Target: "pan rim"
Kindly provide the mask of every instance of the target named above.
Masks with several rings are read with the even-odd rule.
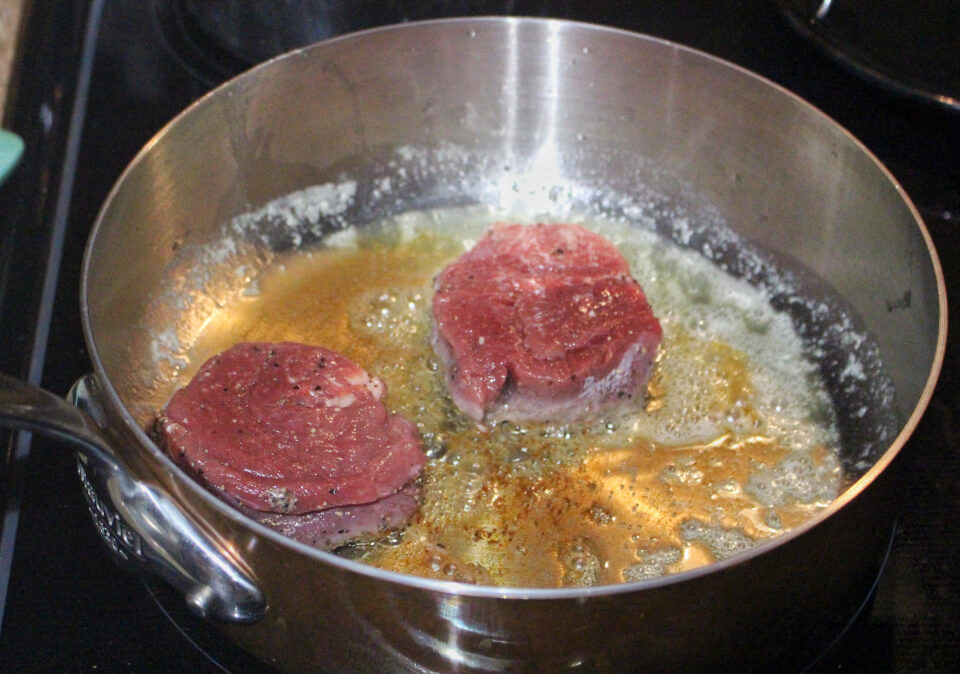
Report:
[[[200,499],[234,524],[253,531],[260,537],[321,563],[371,578],[438,593],[473,597],[526,600],[558,600],[608,596],[666,587],[715,574],[751,561],[802,536],[832,517],[866,490],[897,456],[918,425],[929,404],[941,371],[946,350],[947,306],[945,283],[940,261],[930,235],[918,210],[897,180],[875,155],[845,128],[810,103],[781,86],[747,69],[710,54],[663,39],[617,28],[562,19],[531,17],[474,17],[438,19],[377,27],[336,37],[283,54],[258,65],[218,86],[187,107],[154,135],[129,163],[112,187],[96,217],[84,251],[80,287],[81,318],[84,337],[94,372],[108,404],[120,417],[139,444],[135,451],[147,450],[152,460]],[[938,324],[936,345],[925,384],[917,402],[892,442],[872,466],[819,514],[797,527],[728,558],[699,567],[655,578],[582,588],[540,588],[476,585],[425,578],[381,569],[314,548],[289,538],[254,521],[214,496],[184,473],[149,437],[128,411],[106,373],[95,339],[90,319],[89,287],[92,259],[104,220],[131,172],[176,124],[252,73],[269,69],[279,62],[298,59],[315,50],[324,50],[374,34],[436,26],[454,26],[466,30],[492,24],[507,25],[512,30],[523,30],[525,26],[542,26],[554,31],[562,29],[617,34],[677,51],[715,67],[731,69],[792,100],[794,104],[823,119],[859,152],[865,155],[897,192],[907,207],[924,241],[937,286]]]

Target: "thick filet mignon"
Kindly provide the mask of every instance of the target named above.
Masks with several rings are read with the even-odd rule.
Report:
[[[258,511],[241,507],[241,511],[262,524],[278,531],[284,535],[312,546],[327,549],[332,549],[364,535],[374,534],[403,525],[418,507],[417,488],[411,481],[399,491],[371,503],[349,506],[340,506],[298,515],[288,515]]]
[[[433,303],[435,349],[446,365],[449,390],[456,405],[474,421],[577,420],[640,398],[663,332],[639,284],[631,277],[628,263],[610,241],[578,225],[511,225],[499,223],[492,226],[474,247],[436,276]]]
[[[241,343],[208,360],[189,383],[174,394],[156,422],[159,439],[171,456],[198,480],[221,493],[228,500],[255,511],[289,516],[376,502],[396,494],[418,474],[425,460],[415,425],[398,415],[389,413],[380,399],[385,394],[385,384],[339,353],[324,348],[288,343]],[[393,521],[379,509],[372,517],[378,522]],[[409,499],[398,499],[407,517]],[[364,519],[357,514],[355,523]]]

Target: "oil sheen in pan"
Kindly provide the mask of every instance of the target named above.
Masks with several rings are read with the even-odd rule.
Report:
[[[828,388],[788,312],[773,308],[770,289],[763,290],[727,274],[696,251],[685,249],[652,232],[594,218],[579,221],[610,238],[626,256],[664,328],[663,344],[644,409],[588,424],[502,424],[484,433],[456,410],[445,393],[442,370],[429,344],[431,281],[438,270],[464,252],[494,220],[529,221],[484,206],[408,213],[372,227],[340,231],[310,250],[282,255],[237,298],[209,320],[190,352],[192,368],[214,353],[242,340],[290,340],[323,345],[340,351],[387,381],[386,404],[418,424],[429,459],[421,479],[423,505],[405,528],[347,546],[338,553],[398,572],[475,583],[532,587],[607,584],[662,575],[720,560],[798,525],[830,504],[848,480],[839,456],[840,431]]]

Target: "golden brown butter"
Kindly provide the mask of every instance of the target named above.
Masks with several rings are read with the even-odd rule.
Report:
[[[414,237],[363,238],[358,245],[292,254],[257,281],[257,289],[211,319],[194,347],[191,362],[197,363],[237,342],[289,340],[321,345],[341,352],[387,381],[386,406],[417,423],[429,458],[421,478],[422,506],[403,532],[390,532],[379,541],[359,543],[348,553],[365,562],[404,573],[476,583],[534,587],[614,583],[688,569],[727,555],[797,525],[828,504],[838,489],[839,468],[829,447],[797,454],[765,434],[766,421],[754,404],[753,375],[756,364],[734,344],[698,337],[681,320],[665,320],[662,352],[650,383],[646,407],[627,417],[576,425],[504,423],[486,433],[464,418],[445,395],[442,373],[429,344],[431,278],[464,249],[454,238],[423,230]],[[650,441],[649,425],[683,427],[683,414],[705,414],[729,421],[729,429],[710,438],[669,445]],[[790,471],[782,467],[788,458],[821,482],[814,498],[790,496]],[[695,372],[698,399],[671,405],[671,393]],[[788,494],[773,504],[756,496],[771,486]],[[757,474],[767,474],[767,483],[759,485]]]

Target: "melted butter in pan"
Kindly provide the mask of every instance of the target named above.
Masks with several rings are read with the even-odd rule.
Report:
[[[422,506],[404,530],[354,545],[344,552],[367,563],[405,573],[475,583],[530,587],[581,586],[641,579],[692,568],[725,557],[800,524],[826,506],[838,493],[842,473],[833,451],[821,439],[832,435],[815,412],[772,422],[782,406],[754,386],[763,376],[749,350],[723,339],[709,338],[689,326],[698,308],[658,307],[658,279],[640,279],[664,327],[663,345],[645,407],[631,415],[586,425],[504,424],[482,432],[460,414],[445,394],[441,368],[429,345],[431,281],[435,273],[463,251],[461,240],[424,229],[414,236],[369,238],[352,245],[293,254],[257,281],[256,288],[213,317],[192,350],[194,368],[211,355],[241,341],[299,341],[339,350],[387,382],[386,405],[418,424],[429,459],[421,477]],[[805,443],[784,442],[781,428],[799,428]]]

